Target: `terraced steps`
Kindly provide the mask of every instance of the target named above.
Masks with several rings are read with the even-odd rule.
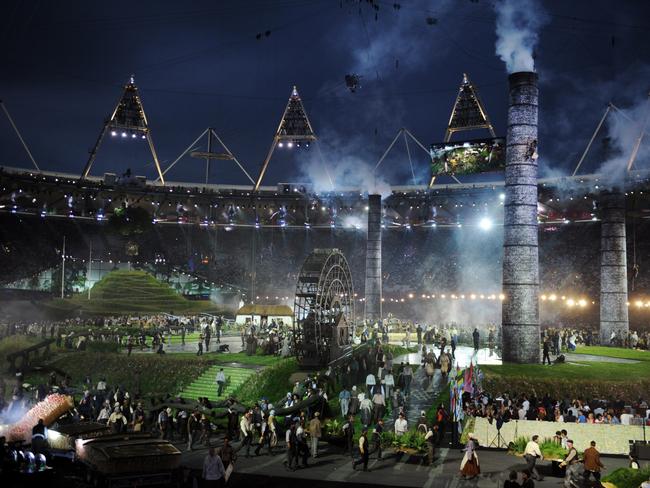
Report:
[[[192,383],[184,388],[179,394],[182,398],[195,399],[202,397],[206,397],[211,401],[223,400],[235,391],[252,375],[257,374],[257,370],[252,368],[234,367],[216,365],[211,367],[206,371]],[[223,367],[226,378],[226,386],[220,398],[217,394],[218,387],[216,381],[217,372]]]

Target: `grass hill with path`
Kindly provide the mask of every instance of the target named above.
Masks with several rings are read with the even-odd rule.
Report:
[[[116,270],[111,272],[93,286],[90,294],[91,298],[89,301],[86,293],[79,294],[69,299],[62,299],[54,300],[50,306],[55,309],[66,310],[79,310],[92,314],[116,314],[135,313],[152,314],[165,312],[177,314],[192,313],[199,313],[209,311],[219,311],[218,307],[208,301],[194,301],[188,300],[179,294],[167,284],[158,280],[148,273],[141,271]]]

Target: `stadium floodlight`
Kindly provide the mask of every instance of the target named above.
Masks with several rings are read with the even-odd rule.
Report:
[[[491,229],[493,225],[492,220],[488,217],[483,217],[479,222],[479,226],[482,230],[487,231]]]

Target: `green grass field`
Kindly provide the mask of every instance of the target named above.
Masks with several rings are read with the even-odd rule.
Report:
[[[584,354],[593,355],[616,358],[643,361],[650,361],[650,351],[637,350],[633,349],[598,346],[585,346],[583,347],[578,347],[575,353],[578,354]]]
[[[91,314],[106,315],[133,313],[153,314],[162,312],[179,314],[183,313],[220,312],[220,308],[208,301],[190,301],[180,295],[168,285],[157,280],[151,275],[142,271],[115,270],[107,275],[92,287],[90,301],[84,292],[69,299],[61,299],[53,300],[49,305],[50,309],[62,311],[69,311],[80,310]]]
[[[615,398],[619,396],[625,399],[632,400],[650,395],[650,359],[637,355],[644,352],[612,348],[582,348],[581,353],[632,359],[645,358],[637,363],[620,363],[592,361],[578,361],[573,364],[569,363],[546,366],[538,364],[520,364],[486,365],[480,366],[485,374],[484,384],[487,390],[496,393],[510,392],[527,393],[534,392],[539,395],[546,393],[559,397],[586,398]]]

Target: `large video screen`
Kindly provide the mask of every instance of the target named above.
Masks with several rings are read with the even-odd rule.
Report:
[[[505,166],[505,138],[491,138],[485,139],[434,144],[430,145],[430,152],[432,163],[432,176],[446,174],[463,175],[497,171],[502,170]]]

